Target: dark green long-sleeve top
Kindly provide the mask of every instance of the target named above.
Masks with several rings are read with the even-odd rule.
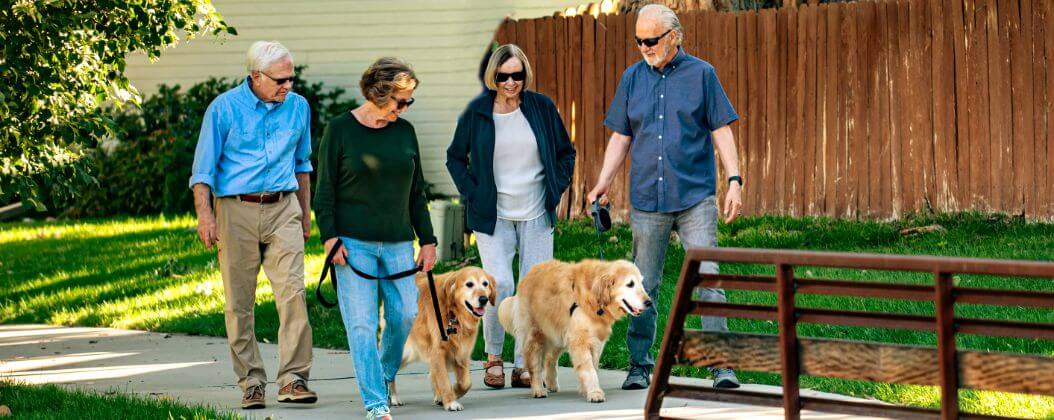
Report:
[[[427,206],[418,142],[414,128],[407,120],[399,119],[378,130],[364,126],[348,111],[336,117],[328,123],[319,147],[318,176],[313,206],[323,242],[335,236],[343,236],[366,241],[388,242],[411,241],[416,237],[421,245],[436,243]]]

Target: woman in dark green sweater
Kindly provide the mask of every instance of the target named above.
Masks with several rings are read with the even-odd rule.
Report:
[[[380,277],[411,270],[416,266],[431,271],[436,259],[435,240],[426,203],[418,142],[412,124],[398,117],[413,103],[412,95],[418,83],[413,70],[396,58],[382,58],[370,66],[363,75],[360,84],[366,102],[356,109],[336,117],[328,123],[319,148],[319,170],[314,209],[327,255],[335,247],[341,247],[334,257],[339,295],[338,299],[360,390],[369,419],[390,419],[387,386],[397,373],[405,344],[417,310],[417,291],[412,274],[395,280],[370,280],[358,274]],[[378,326],[378,294],[384,299],[386,325],[379,350],[376,338]],[[412,242],[416,236],[421,249],[415,262]]]

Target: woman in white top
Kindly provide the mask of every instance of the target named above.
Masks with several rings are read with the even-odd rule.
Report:
[[[555,105],[546,95],[526,90],[534,78],[529,61],[519,47],[508,43],[493,52],[483,77],[488,90],[471,101],[459,119],[453,140],[447,151],[447,167],[466,205],[468,227],[475,233],[484,270],[496,277],[498,289],[497,304],[514,293],[512,264],[515,254],[519,254],[519,276],[525,275],[533,265],[553,258],[553,231],[556,220],[555,210],[572,177],[575,160],[575,151]],[[483,383],[492,388],[504,388],[505,382],[502,359],[505,332],[499,322],[496,306],[488,308],[483,320],[485,347],[488,359]],[[530,378],[523,366],[520,343],[516,344],[511,386],[530,388]]]

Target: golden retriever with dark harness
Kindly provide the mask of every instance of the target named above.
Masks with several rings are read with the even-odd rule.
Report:
[[[441,405],[448,411],[459,411],[464,409],[458,401],[471,387],[469,366],[478,331],[478,325],[487,304],[495,305],[496,293],[494,278],[478,267],[466,267],[453,272],[435,276],[436,292],[444,329],[450,333],[446,342],[438,328],[427,278],[422,274],[417,274],[416,281],[419,290],[418,313],[411,330],[402,360],[402,367],[417,360],[429,363],[430,378],[435,395],[434,402]],[[394,406],[404,405],[396,393],[396,385],[394,381],[389,384],[390,403]],[[456,382],[452,387],[449,377],[449,370],[454,370]]]
[[[534,266],[519,283],[516,295],[501,302],[499,308],[499,319],[504,328],[522,342],[524,360],[531,377],[532,394],[536,398],[546,397],[548,392],[558,392],[556,364],[562,352],[568,351],[578,378],[579,391],[589,402],[603,402],[606,396],[599,385],[597,371],[600,354],[611,333],[612,325],[626,314],[637,316],[653,303],[642,286],[642,275],[635,265],[627,261],[610,261],[586,260],[576,264],[552,260]]]

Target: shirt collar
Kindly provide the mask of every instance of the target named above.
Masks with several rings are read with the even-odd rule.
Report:
[[[266,108],[271,109],[277,106],[279,104],[268,104],[258,98],[252,90],[251,87],[251,79],[247,75],[243,82],[238,87],[238,95],[243,103],[253,109],[255,109],[259,106],[263,106]]]
[[[672,60],[661,70],[649,65],[648,67],[657,72],[662,73],[668,72],[673,69],[674,69],[684,61],[686,54],[682,47],[678,46],[675,54]]]

